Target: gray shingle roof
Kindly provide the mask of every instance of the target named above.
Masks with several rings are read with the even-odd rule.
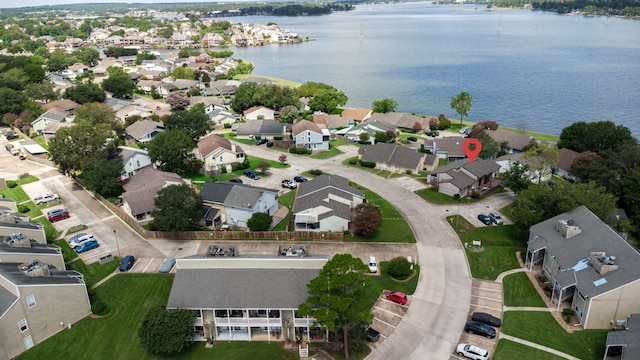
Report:
[[[247,184],[243,184],[227,182],[205,182],[200,193],[204,201],[213,203],[222,204],[229,207],[244,208],[250,209],[254,207],[255,203],[260,199],[265,192],[273,193],[277,193],[277,190],[255,187]]]
[[[359,152],[362,156],[362,160],[367,161],[372,161],[378,163],[384,163],[404,168],[416,168],[421,161],[425,156],[425,154],[416,152],[416,150],[406,147],[393,144],[383,143],[379,143],[374,145],[365,145],[359,148]]]
[[[283,128],[286,128],[289,132],[291,128],[291,124],[285,124],[275,120],[252,120],[238,125],[237,135],[241,136],[254,135],[283,136]]]
[[[49,269],[51,276],[38,276],[34,277],[28,276],[18,269],[21,263],[0,263],[0,275],[8,281],[18,286],[27,285],[31,286],[34,285],[44,285],[67,284],[85,284],[81,279],[80,281],[81,274],[75,271],[60,270],[53,266],[49,266]]]
[[[12,293],[13,292],[8,291],[5,287],[1,286],[0,287],[0,314],[4,314],[15,302],[15,301],[19,298]]]

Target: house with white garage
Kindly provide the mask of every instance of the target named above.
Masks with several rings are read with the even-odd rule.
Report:
[[[329,150],[330,132],[325,128],[321,128],[316,124],[310,121],[302,120],[292,126],[292,134],[296,148],[303,148],[311,151],[324,150]]]
[[[519,132],[499,128],[496,130],[485,130],[486,135],[487,134],[503,148],[509,154],[521,153],[525,151],[530,147],[534,145],[538,142],[535,138],[527,134]]]
[[[463,150],[463,144],[466,139],[460,136],[452,136],[448,137],[425,139],[424,144],[424,148],[442,159],[449,161],[453,161],[466,158],[466,155]]]
[[[529,271],[540,271],[543,276],[547,278],[552,288],[550,299],[557,309],[568,308],[574,311],[583,329],[610,329],[615,324],[623,321],[632,314],[640,313],[640,253],[612,228],[599,218],[584,205],[531,226],[528,240],[525,265]]]
[[[242,163],[245,161],[245,154],[242,148],[229,140],[216,134],[211,134],[199,140],[195,152],[198,159],[203,163],[202,168],[206,173],[218,175],[223,171],[231,173],[233,164]]]
[[[396,131],[395,127],[391,125],[377,121],[367,121],[359,124],[350,128],[341,130],[336,132],[337,135],[341,135],[347,140],[355,142],[359,142],[362,133],[367,133],[369,136],[369,142],[373,142],[375,139],[376,133],[381,132],[385,132],[389,130]]]
[[[216,224],[228,224],[234,227],[247,227],[247,221],[257,212],[265,213],[269,215],[275,214],[278,209],[277,195],[279,191],[277,190],[256,187],[246,184],[227,182],[205,182],[200,193],[203,200],[203,204],[219,211],[212,220],[206,219]]]
[[[354,208],[365,201],[363,191],[349,185],[349,179],[336,175],[322,175],[314,179],[299,184],[293,208],[295,231],[302,231],[344,232],[348,230],[351,219],[351,213]]]
[[[304,256],[253,255],[223,256],[215,256],[216,252],[207,251],[208,255],[198,255],[177,259],[175,276],[166,308],[181,308],[193,310],[196,315],[194,327],[196,334],[195,340],[205,340],[264,341],[289,342],[297,339],[310,340],[323,340],[327,334],[312,325],[315,319],[308,316],[298,315],[297,307],[308,298],[307,284],[316,277],[328,260],[327,256],[314,255]]]
[[[119,146],[117,150],[117,158],[124,164],[123,172],[120,178],[122,180],[128,179],[142,169],[150,166],[155,167],[149,155],[147,150],[123,146]]]
[[[246,120],[275,120],[275,110],[262,106],[255,106],[243,111],[243,115]]]
[[[429,182],[437,186],[439,192],[453,197],[456,193],[461,197],[469,196],[475,191],[479,192],[482,186],[486,184],[490,184],[498,174],[500,167],[494,160],[477,159],[472,163],[467,159],[461,159],[439,167],[430,172],[429,177]]]

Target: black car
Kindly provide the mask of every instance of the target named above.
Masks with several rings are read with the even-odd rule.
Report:
[[[299,176],[295,176],[294,179],[295,182],[305,182],[309,180],[303,176],[297,175]]]
[[[439,136],[439,132],[437,131],[429,131],[428,133],[427,131],[427,136],[434,137],[435,137]]]
[[[470,321],[466,323],[464,330],[470,333],[472,333],[490,338],[495,338],[497,332],[493,328],[488,325],[478,321]]]
[[[229,182],[238,183],[243,183],[241,179],[239,178],[232,178],[234,179],[230,179]]]
[[[263,144],[265,144],[269,141],[265,138],[262,138],[256,141],[256,145],[259,146]]]
[[[274,145],[274,143],[272,142],[267,142],[266,145],[266,147],[273,147]]]
[[[484,214],[479,214],[478,216],[478,220],[479,220],[486,225],[490,226],[491,224],[492,226],[492,221],[490,217],[488,215]]]
[[[482,312],[474,312],[472,315],[472,320],[484,323],[488,325],[496,327],[500,327],[501,325],[501,319],[498,318],[490,314]]]
[[[5,134],[5,138],[8,140],[10,140],[15,139],[19,137],[18,135],[11,131],[7,131]]]
[[[380,333],[376,330],[368,326],[367,325],[366,334],[366,340],[370,342],[376,342],[380,337]]]
[[[409,136],[411,137],[407,137],[406,140],[413,142],[416,142],[418,140],[417,137]]]

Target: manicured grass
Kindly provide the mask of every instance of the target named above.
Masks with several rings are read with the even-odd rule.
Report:
[[[48,242],[51,242],[56,239],[60,236],[61,232],[58,232],[55,228],[49,221],[46,216],[42,216],[31,220],[35,222],[41,223],[44,227],[46,238]]]
[[[67,270],[75,270],[83,274],[85,282],[89,288],[112,273],[117,269],[121,259],[115,255],[113,260],[105,264],[101,264],[97,261],[88,265],[81,259],[75,260],[67,265]]]
[[[62,249],[63,259],[66,263],[78,257],[78,254],[72,249],[71,248],[65,239],[61,239],[53,241],[54,244],[59,246]]]
[[[205,182],[211,182],[215,181],[215,179],[200,173],[193,171],[190,170],[185,172],[185,176],[193,181],[198,182],[198,181]]]
[[[329,150],[323,151],[318,152],[310,156],[311,158],[316,159],[326,159],[343,153],[338,149],[332,144],[332,145]]]
[[[171,358],[192,359],[210,358],[215,359],[238,360],[248,359],[269,360],[281,359],[286,360],[298,359],[297,353],[284,349],[282,343],[252,342],[217,342],[212,349],[205,349],[205,342],[198,342],[191,345],[181,354],[170,356],[161,356],[148,352],[139,345],[137,331],[148,309],[155,305],[166,305],[173,280],[174,274],[118,274],[94,290],[97,296],[111,309],[106,316],[98,318],[88,317],[73,325],[71,329],[65,330],[26,352],[20,359],[82,359],[95,360],[120,358],[133,359],[167,359]]]
[[[542,307],[546,307],[546,305],[525,273],[521,272],[507,276],[503,279],[504,299],[504,306],[510,306]]]
[[[290,211],[288,213],[272,230],[275,231],[285,231],[291,215],[291,211],[295,197],[296,189],[292,189],[292,190],[283,195],[278,198],[278,202],[282,205],[288,207]]]
[[[507,334],[555,349],[574,356],[583,360],[598,360],[603,358],[605,347],[605,342],[608,330],[588,330],[576,331],[571,334],[567,333],[548,312],[521,311],[507,311],[504,315],[502,331]]]
[[[16,187],[4,189],[5,190],[0,191],[0,194],[7,198],[11,199],[17,202],[18,204],[22,202],[26,201],[30,199],[26,193],[24,192],[20,186],[16,186]]]
[[[34,141],[45,149],[48,150],[48,144],[45,139],[44,136],[40,135],[42,136],[38,136],[31,139],[34,140]]]
[[[523,360],[548,360],[565,359],[550,353],[505,339],[500,339],[498,343],[494,354],[490,359],[497,360],[510,360],[514,359]]]
[[[499,274],[507,270],[514,269],[519,267],[516,256],[516,251],[526,251],[525,239],[519,239],[514,225],[489,226],[476,228],[465,219],[459,216],[457,227],[455,216],[448,216],[447,220],[458,234],[465,249],[471,272],[473,278],[495,280]],[[471,245],[474,240],[482,241],[482,247],[481,251],[475,252]]]
[[[415,192],[416,194],[428,202],[435,204],[455,204],[459,201],[448,195],[438,192],[434,187],[430,187],[416,191]],[[460,204],[466,204],[475,203],[479,201],[476,199],[466,198],[460,198]]]
[[[343,165],[369,172],[384,178],[393,178],[403,176],[407,174],[393,172],[386,170],[381,169],[364,167],[359,165],[349,163],[351,159],[347,159],[342,162]]]
[[[28,175],[23,178],[16,180],[16,182],[18,185],[22,185],[34,182],[39,180],[38,178],[32,175]]]
[[[381,288],[394,291],[400,291],[408,295],[412,295],[415,291],[418,282],[420,271],[419,265],[414,265],[414,269],[415,273],[413,277],[406,281],[397,281],[392,279],[388,274],[388,262],[379,262],[378,267],[379,275],[371,275],[374,283]]]
[[[25,206],[30,210],[27,212],[23,214],[27,216],[31,219],[39,216],[42,215],[41,208],[41,207],[36,206],[33,202],[29,201],[20,205],[21,206]]]
[[[260,158],[251,156],[252,157],[248,157],[250,166],[250,169],[256,169],[258,164],[263,161],[265,161],[269,164],[270,164],[272,168],[287,168],[291,166],[287,164],[283,164],[278,161]],[[275,155],[279,156],[279,153]]]
[[[372,242],[390,242],[415,243],[416,240],[412,230],[409,225],[400,213],[387,201],[376,193],[368,189],[353,183],[349,184],[363,190],[366,200],[381,207],[382,217],[383,219],[380,228],[371,237],[367,238],[356,236],[345,235],[344,240],[347,241]]]

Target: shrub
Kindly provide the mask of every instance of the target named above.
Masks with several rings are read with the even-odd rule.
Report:
[[[480,199],[480,193],[476,191],[472,191],[471,196],[471,198],[476,199]]]
[[[394,278],[401,280],[405,279],[412,273],[411,264],[405,257],[396,257],[391,259],[388,266],[388,274]]]
[[[357,164],[358,160],[358,158],[357,157],[353,157],[349,159],[349,164],[353,165]]]
[[[410,175],[412,174],[412,170],[407,170],[406,169],[405,174]]]
[[[26,213],[30,211],[29,207],[27,205],[21,204],[22,205],[18,205],[18,212],[21,213]]]
[[[277,140],[281,140],[284,138],[281,136],[274,136],[274,141]]]
[[[260,140],[261,139],[261,135],[256,135],[255,138],[255,140]]]
[[[451,127],[451,121],[445,118],[446,119],[440,119],[438,123],[438,130],[445,130]]]
[[[230,137],[236,137],[237,135],[236,133],[233,132],[226,134]]]
[[[227,129],[231,128],[232,125],[228,123],[226,123],[222,125],[225,127],[223,128]]]
[[[105,315],[109,312],[109,308],[108,307],[102,300],[98,299],[97,299],[92,303],[91,308],[91,310],[94,314],[99,315]]]
[[[232,164],[232,169],[233,171],[242,170],[249,168],[249,162],[248,158],[245,157],[245,160],[241,163],[237,162]]]
[[[309,170],[309,173],[313,175],[318,176],[323,174],[322,170],[318,169],[311,169],[313,170]]]
[[[360,161],[360,165],[363,167],[371,168],[375,168],[376,164],[375,162],[365,161]]]
[[[30,176],[30,174],[28,173],[24,173],[20,175],[19,178],[20,179],[24,179]]]
[[[295,145],[293,145],[289,147],[289,153],[296,154],[297,154],[297,147],[296,149]]]
[[[12,180],[8,180],[7,179],[6,184],[8,188],[13,188],[17,186],[17,185],[16,181]]]

